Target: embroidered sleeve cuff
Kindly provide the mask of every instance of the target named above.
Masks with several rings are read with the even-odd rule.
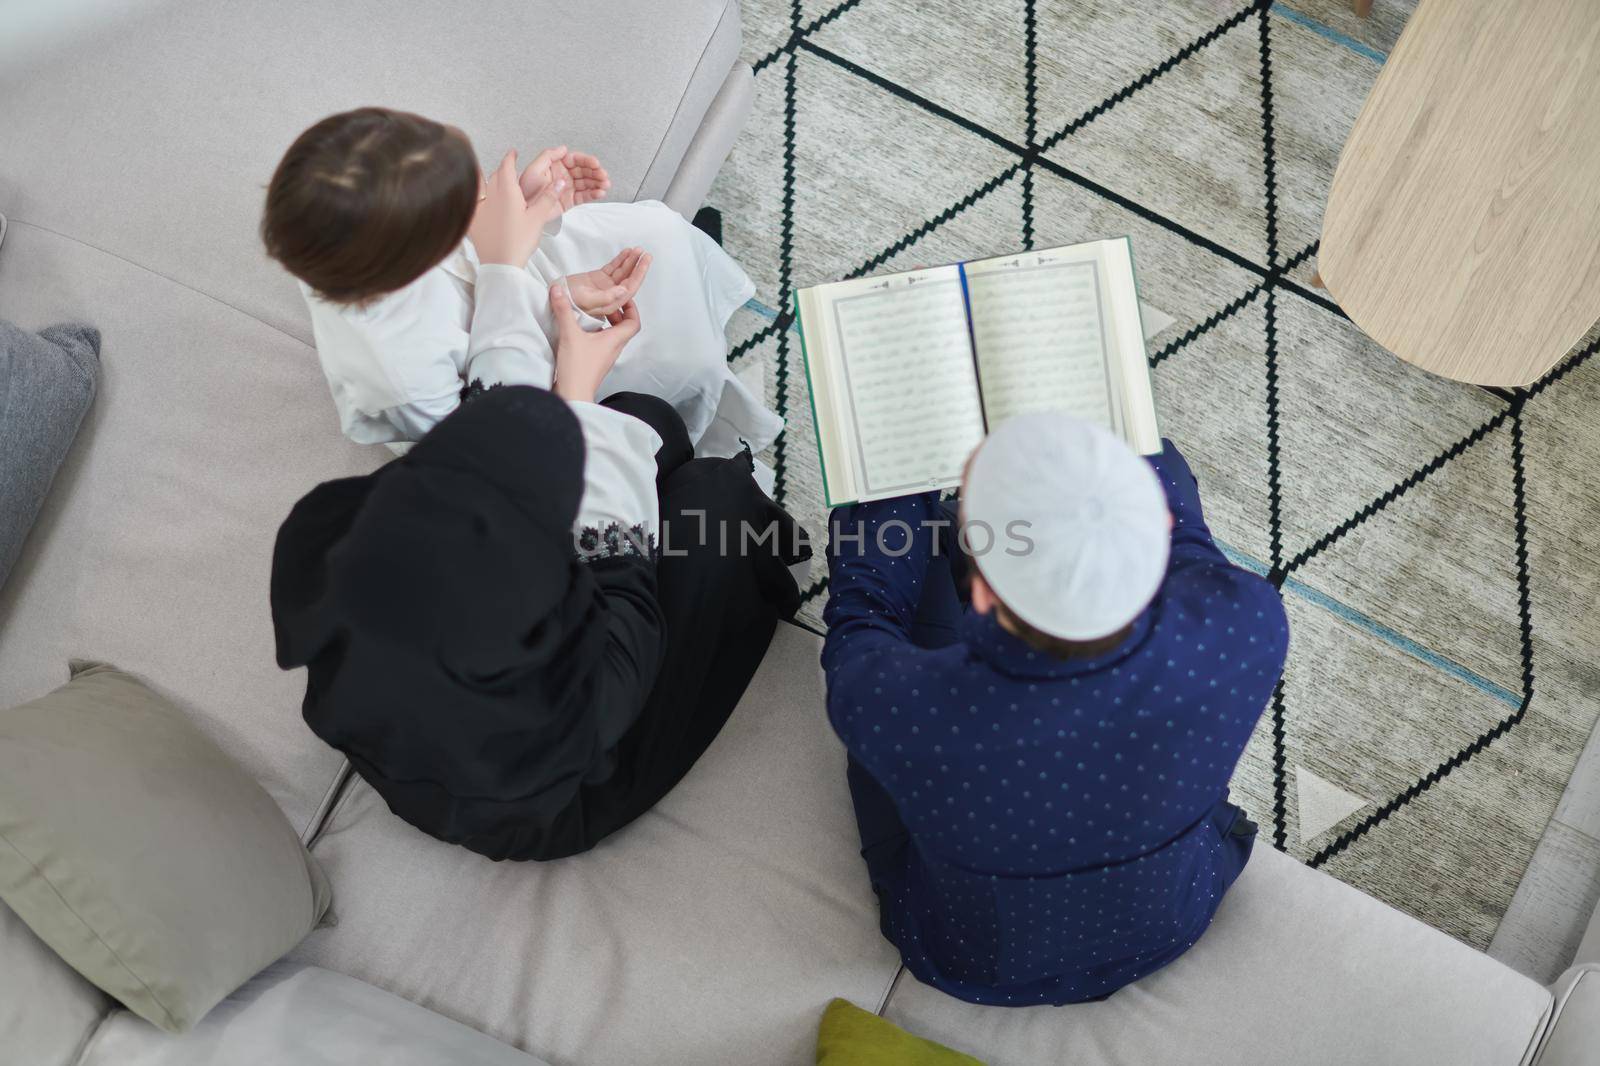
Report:
[[[553,328],[546,290],[528,271],[501,264],[482,264],[478,269],[467,357],[467,381],[488,384],[525,384],[548,389],[553,381],[553,352],[549,336]]]
[[[661,444],[660,436],[644,422],[598,404],[578,402],[571,405],[580,422],[586,447],[585,489],[574,531],[580,557],[589,558],[634,554],[654,556],[659,537],[658,502],[655,485],[656,469],[654,457]]]

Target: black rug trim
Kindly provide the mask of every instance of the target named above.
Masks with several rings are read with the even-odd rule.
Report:
[[[1281,678],[1274,688],[1269,709],[1271,737],[1273,794],[1273,846],[1280,851],[1287,851],[1286,807],[1287,784],[1285,726],[1287,718],[1283,695],[1284,685]]]
[[[788,314],[793,292],[793,259],[796,182],[797,120],[797,57],[791,52],[787,57],[785,81],[783,168],[783,192],[781,213],[779,319],[772,324],[776,329],[778,339],[774,378],[777,414],[788,423],[788,381],[790,370],[790,334],[784,316]],[[786,497],[787,479],[787,432],[780,432],[773,445],[774,500],[782,505]],[[802,15],[801,0],[792,0],[792,17],[797,28]]]

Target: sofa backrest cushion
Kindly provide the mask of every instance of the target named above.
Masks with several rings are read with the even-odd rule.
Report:
[[[512,147],[527,161],[544,146],[566,145],[598,155],[613,179],[609,200],[661,197],[726,69],[699,69],[724,20],[738,21],[734,0],[612,0],[604,5],[485,0],[466,5],[420,0],[277,0],[267,4],[236,0],[146,1],[148,11],[82,43],[19,66],[0,64],[0,213],[93,245],[223,301],[306,342],[311,339],[306,312],[293,280],[264,254],[258,230],[267,184],[280,157],[300,131],[331,113],[369,104],[412,110],[458,126],[472,138],[482,164],[491,167]]]

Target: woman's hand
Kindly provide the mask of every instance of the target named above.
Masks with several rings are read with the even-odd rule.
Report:
[[[561,180],[550,183],[530,200],[523,192],[516,177],[516,155],[515,151],[507,153],[499,167],[485,179],[485,196],[478,204],[468,233],[481,263],[525,267],[539,243],[544,226],[564,211],[560,198],[566,187]]]
[[[606,317],[618,311],[635,297],[651,265],[651,256],[637,247],[624,250],[602,268],[580,274],[568,275],[567,282],[573,301],[581,311],[596,317]]]
[[[566,183],[564,191],[560,194],[563,210],[604,198],[611,184],[608,174],[594,155],[570,151],[565,145],[543,150],[523,172],[519,183],[526,198],[532,199],[548,185],[562,181]]]
[[[579,325],[570,300],[563,286],[559,283],[551,287],[550,300],[559,331],[553,392],[570,402],[594,402],[599,386],[616,362],[625,346],[638,334],[641,324],[637,307],[631,300],[607,318],[611,327],[597,332],[585,332]]]

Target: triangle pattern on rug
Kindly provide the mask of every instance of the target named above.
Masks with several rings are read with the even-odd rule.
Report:
[[[914,240],[897,253],[883,260],[870,271],[874,274],[887,273],[1012,253],[1020,249],[1022,240],[1022,178],[1014,175],[988,194]]]
[[[1286,259],[1320,238],[1322,216],[1340,154],[1381,66],[1376,61],[1277,13],[1268,19],[1271,48],[1279,243],[1281,256]],[[1307,282],[1315,272],[1315,256],[1295,268],[1293,276]]]
[[[1259,43],[1256,17],[1250,17],[1051,149],[1046,157],[1160,214],[1258,264],[1266,264],[1267,247]]]
[[[1369,832],[1325,860],[1322,870],[1481,950],[1486,949],[1549,820],[1551,810],[1536,798],[1541,792],[1559,794],[1566,780],[1572,750],[1582,745],[1582,732],[1567,732],[1535,710],[1517,726],[1392,813],[1375,832]],[[1314,858],[1366,817],[1360,814],[1344,827],[1318,840],[1306,858]],[[1390,797],[1373,794],[1376,802],[1387,802]]]
[[[1183,453],[1199,483],[1206,520],[1214,535],[1230,548],[1263,563],[1269,559],[1268,453],[1265,436],[1267,414],[1261,296],[1154,368],[1152,379],[1161,431]],[[1228,411],[1228,417],[1218,417],[1218,411]]]
[[[1139,301],[1143,333],[1148,346],[1151,341],[1165,332],[1176,323],[1176,319],[1142,297]]]
[[[1291,560],[1364,507],[1505,409],[1504,401],[1476,387],[1440,378],[1398,360],[1348,321],[1292,293],[1280,290],[1275,296],[1278,382],[1278,420],[1284,558]]]
[[[1582,701],[1574,701],[1572,707],[1590,703],[1600,681],[1588,668],[1594,661],[1595,634],[1600,631],[1600,543],[1595,536],[1595,516],[1600,513],[1600,488],[1592,474],[1600,467],[1600,433],[1574,434],[1572,426],[1594,425],[1594,412],[1600,409],[1600,352],[1593,354],[1527,403],[1522,415],[1527,469],[1526,497],[1531,606],[1541,663],[1557,655],[1574,663],[1585,664]],[[1583,352],[1600,332],[1598,326],[1590,340],[1578,349]],[[1547,691],[1541,675],[1539,690]]]
[[[1283,742],[1280,755],[1283,767],[1312,766],[1345,789],[1382,804],[1404,793],[1515,711],[1495,692],[1427,661],[1416,646],[1373,625],[1335,600],[1308,595],[1286,583],[1283,598],[1293,636],[1283,681]],[[1290,832],[1290,853],[1305,861],[1323,844],[1310,845],[1308,834],[1294,834],[1292,812],[1279,809]],[[1249,773],[1259,779],[1264,768],[1256,766]],[[1273,757],[1270,745],[1261,755]]]
[[[785,45],[792,32],[792,0],[740,0],[740,22],[744,59],[753,65]]]
[[[706,202],[720,210],[723,221],[723,247],[757,285],[756,299],[769,307],[776,307],[781,287],[781,271],[779,231],[784,185],[784,150],[785,58],[756,76],[752,114],[710,189]]]
[[[757,297],[734,311],[726,327],[729,360],[736,372],[758,358],[753,348],[763,339],[771,336],[774,324],[772,318],[765,312],[769,310]],[[762,307],[759,312],[753,304]]]
[[[1294,580],[1333,596],[1366,618],[1416,644],[1426,654],[1437,657],[1440,669],[1470,671],[1472,684],[1489,683],[1520,698],[1522,666],[1515,527],[1515,493],[1510,431],[1504,424],[1334,542],[1291,575]]]
[[[988,0],[980,5],[958,0],[924,0],[910,7],[866,1],[815,33],[811,41],[1021,145],[1026,138],[1024,0]],[[916,39],[920,47],[913,51],[902,47],[905,40]]]
[[[802,26],[808,25],[819,19],[842,10],[846,14],[862,6],[871,5],[876,0],[859,0],[853,3],[846,0],[800,0]],[[775,0],[786,12],[793,6],[793,0]],[[774,0],[762,0],[761,2],[770,3]]]
[[[1335,785],[1302,766],[1296,765],[1295,769],[1299,832],[1301,841],[1309,841],[1339,824],[1357,811],[1370,804],[1370,800]]]
[[[1034,247],[1043,248],[1126,234],[1132,244],[1140,295],[1175,320],[1147,349],[1153,354],[1252,289],[1258,280],[1253,274],[1198,247],[1186,239],[1094,193],[1048,172],[1036,171],[1033,181]],[[1255,352],[1264,352],[1264,342],[1259,336],[1253,345]]]
[[[1272,734],[1272,703],[1269,699],[1262,712],[1230,779],[1228,787],[1230,800],[1240,806],[1260,826],[1261,844],[1273,839],[1275,826],[1274,745]],[[1293,650],[1293,634],[1291,634],[1291,654]]]
[[[797,183],[795,208],[794,284],[797,288],[847,277],[878,253],[1016,164],[1012,154],[807,52],[798,56],[798,88],[796,160],[799,173],[820,176]],[[841,168],[839,159],[852,161]]]
[[[1149,78],[1150,73],[1249,6],[1243,2],[1173,3],[1168,0],[1126,0],[1112,5],[1091,0],[1057,0],[1037,6],[1037,75],[1039,142],[1044,143],[1059,131],[1128,86],[1148,80],[1152,84],[1166,73]]]

